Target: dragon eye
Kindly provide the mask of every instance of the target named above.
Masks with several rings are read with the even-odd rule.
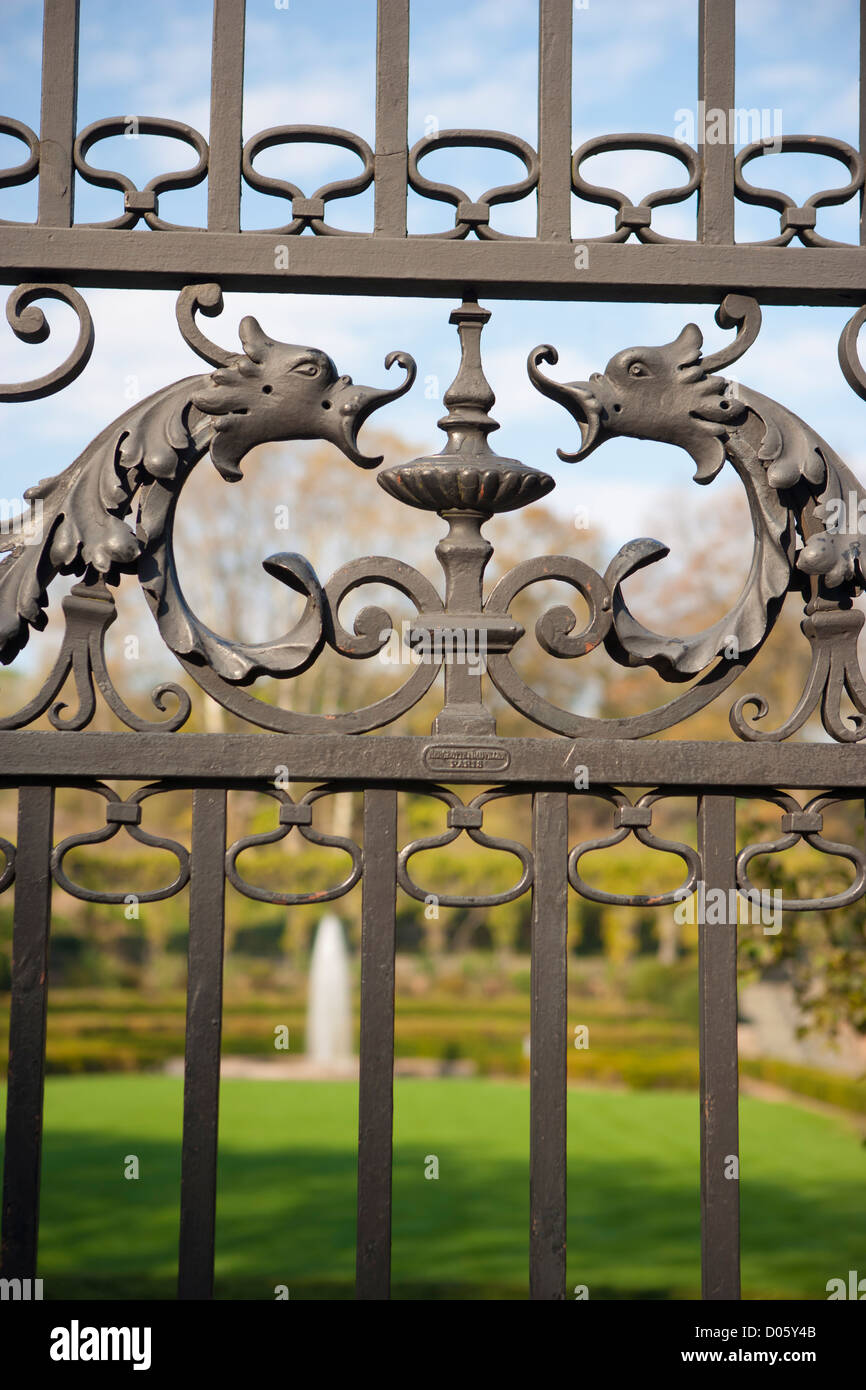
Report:
[[[318,375],[320,369],[313,363],[307,362],[298,364],[292,368],[292,372],[311,377]]]
[[[629,368],[629,375],[633,377],[639,377],[649,375],[646,369],[640,362],[633,362]]]

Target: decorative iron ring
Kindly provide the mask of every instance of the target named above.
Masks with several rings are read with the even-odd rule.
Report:
[[[584,143],[575,153],[572,160],[572,185],[574,192],[587,201],[607,205],[618,210],[615,233],[584,239],[593,243],[626,242],[633,232],[643,244],[687,244],[680,239],[665,236],[652,230],[650,225],[652,208],[684,201],[698,189],[701,176],[701,164],[697,152],[690,146],[671,137],[635,133],[596,137]],[[626,195],[618,190],[588,183],[580,173],[581,164],[589,157],[619,150],[645,150],[672,156],[685,166],[689,174],[688,182],[681,187],[664,189],[648,195],[637,205],[632,204]]]
[[[498,581],[485,603],[485,613],[507,614],[515,597],[529,585],[547,580],[559,580],[572,584],[588,604],[589,616],[586,625],[576,634],[572,631],[577,625],[574,613],[565,605],[554,606],[540,616],[535,629],[538,642],[546,652],[560,659],[576,658],[587,654],[602,642],[610,629],[612,618],[611,590],[600,574],[575,556],[537,557],[521,562]],[[487,672],[496,687],[510,705],[537,720],[544,711],[559,712],[525,682],[512,663],[509,653],[490,653],[487,657]]]
[[[387,556],[368,556],[348,562],[335,571],[324,587],[329,625],[328,642],[340,654],[353,659],[365,659],[373,656],[384,648],[395,626],[388,612],[379,606],[367,606],[358,613],[353,622],[354,633],[350,634],[339,620],[339,609],[350,592],[367,584],[387,584],[396,589],[416,605],[418,613],[443,611],[442,600],[432,583],[419,571],[405,562]],[[436,674],[442,662],[430,663]]]
[[[399,852],[397,864],[397,882],[406,894],[417,901],[426,902],[433,895],[441,907],[493,907],[512,901],[521,896],[532,886],[534,875],[534,854],[516,841],[487,835],[482,828],[482,808],[488,801],[526,793],[511,787],[489,789],[478,794],[466,805],[455,792],[441,786],[421,783],[406,785],[400,789],[434,797],[448,805],[449,828],[440,835],[420,837],[412,841]],[[408,871],[408,861],[422,851],[443,847],[454,842],[464,830],[475,843],[514,855],[521,863],[523,872],[517,884],[500,894],[473,896],[425,892],[411,878]]]
[[[850,145],[834,138],[802,135],[789,135],[753,142],[740,151],[735,159],[734,176],[736,198],[745,203],[772,208],[780,212],[781,232],[779,236],[762,241],[745,243],[754,246],[786,246],[797,236],[806,247],[844,248],[851,244],[822,237],[815,229],[817,209],[824,206],[835,206],[849,201],[864,184],[864,164],[861,155]],[[851,176],[848,184],[842,187],[814,194],[799,208],[792,198],[780,191],[754,186],[745,179],[742,171],[749,162],[768,153],[768,146],[780,147],[779,153],[815,154],[837,159],[846,165]]]
[[[73,287],[65,284],[22,283],[10,292],[6,305],[6,318],[15,336],[26,343],[42,343],[50,336],[50,328],[41,309],[33,306],[36,299],[55,299],[71,308],[78,318],[79,332],[75,346],[62,364],[42,377],[21,384],[0,384],[0,401],[28,401],[42,398],[60,391],[72,382],[83,372],[91,357],[94,344],[94,331],[91,315],[84,299]]]
[[[267,229],[274,233],[297,234],[309,225],[316,235],[345,236],[360,234],[329,226],[324,220],[324,206],[326,202],[363,193],[371,184],[374,177],[374,157],[371,148],[361,137],[343,129],[321,126],[288,125],[270,128],[252,137],[244,147],[242,157],[243,178],[251,187],[265,194],[292,200],[293,219],[282,227]],[[322,186],[306,198],[301,189],[291,182],[264,175],[254,168],[253,161],[258,154],[276,145],[307,143],[340,146],[359,156],[364,166],[360,174]]]
[[[866,304],[853,315],[841,333],[838,346],[838,358],[842,372],[849,386],[860,398],[866,400],[866,374],[861,363],[857,346],[859,334],[866,319]]]
[[[0,116],[0,134],[19,139],[28,146],[28,158],[21,164],[0,172],[0,188],[18,186],[32,181],[38,174],[40,149],[38,136],[30,127],[10,117]],[[20,226],[25,224],[0,218],[0,226]]]
[[[696,891],[701,872],[700,858],[696,850],[682,842],[668,841],[651,833],[652,808],[656,801],[671,796],[670,792],[655,790],[646,793],[633,805],[624,794],[615,789],[593,787],[586,795],[602,797],[617,808],[616,819],[620,822],[611,835],[580,843],[571,850],[568,857],[568,881],[581,896],[599,903],[613,906],[652,907],[676,904]],[[611,894],[588,885],[577,870],[583,855],[619,844],[632,833],[643,844],[652,849],[677,855],[686,864],[688,875],[684,883],[674,890],[659,895],[635,895]]]
[[[254,789],[280,802],[280,822],[274,830],[241,837],[230,846],[225,855],[225,872],[228,880],[236,890],[246,897],[278,905],[305,905],[335,900],[349,892],[361,878],[363,870],[363,852],[357,843],[344,837],[330,835],[313,829],[311,806],[322,797],[356,789],[350,786],[331,787],[322,786],[311,789],[296,804],[287,793],[276,787],[267,786]],[[241,853],[251,847],[279,842],[288,837],[295,825],[305,840],[313,844],[340,849],[350,856],[352,867],[344,880],[332,889],[303,894],[288,894],[258,887],[246,881],[237,869],[237,861]]]
[[[823,826],[823,812],[828,806],[850,801],[862,801],[862,793],[823,793],[813,798],[803,807],[788,793],[761,792],[760,800],[771,801],[783,810],[783,834],[775,840],[748,846],[739,852],[736,861],[736,881],[738,890],[749,893],[759,893],[748,876],[748,866],[754,858],[779,853],[791,848],[802,839],[821,853],[845,858],[855,866],[857,871],[853,885],[837,894],[819,899],[782,899],[780,906],[782,911],[832,910],[848,906],[859,900],[866,892],[866,853],[858,847],[824,839],[821,833]],[[784,828],[787,819],[790,828]]]
[[[150,229],[168,231],[193,229],[165,221],[157,216],[158,195],[162,192],[191,187],[203,181],[208,171],[209,150],[207,142],[199,132],[184,123],[160,117],[135,117],[138,134],[155,135],[178,139],[191,146],[198,155],[198,163],[190,168],[156,176],[141,191],[124,173],[95,168],[88,163],[86,157],[91,147],[99,140],[127,133],[130,117],[103,118],[94,122],[78,135],[75,141],[73,155],[75,167],[86,181],[97,186],[116,189],[124,193],[125,213],[119,217],[102,223],[80,224],[89,228],[124,229],[132,227],[142,218]]]
[[[190,853],[184,846],[166,837],[152,835],[140,827],[141,803],[151,796],[176,789],[159,783],[139,788],[125,800],[103,783],[72,783],[81,789],[103,795],[107,801],[105,825],[95,830],[69,836],[55,847],[51,856],[51,872],[55,882],[69,894],[83,901],[107,904],[123,904],[131,897],[131,892],[102,892],[81,887],[68,877],[63,867],[65,856],[74,848],[87,844],[102,843],[113,838],[123,825],[132,838],[142,844],[166,850],[178,860],[178,875],[166,888],[139,892],[132,895],[139,903],[160,901],[174,896],[186,886],[190,876]]]
[[[481,240],[531,240],[496,231],[489,226],[489,209],[496,204],[520,201],[537,187],[539,176],[539,163],[536,151],[519,137],[496,131],[454,129],[421,138],[409,152],[408,179],[413,190],[427,198],[452,204],[456,208],[454,228],[439,232],[418,234],[439,239],[463,239],[473,230]],[[484,193],[474,202],[459,188],[429,180],[419,173],[419,161],[435,149],[466,148],[497,149],[517,156],[525,165],[527,173],[523,179],[513,184],[499,186]]]
[[[594,569],[573,556],[562,555],[535,558],[521,562],[498,580],[484,607],[484,613],[506,614],[517,595],[529,585],[547,580],[559,580],[572,584],[586,601],[589,609],[589,621],[576,635],[572,631],[576,624],[575,616],[566,605],[558,605],[548,610],[536,621],[536,635],[540,645],[548,654],[565,659],[587,654],[602,642],[611,624],[611,592],[603,577]]]

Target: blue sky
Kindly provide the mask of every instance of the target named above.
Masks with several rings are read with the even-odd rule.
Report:
[[[561,409],[532,391],[524,373],[527,351],[542,340],[558,345],[562,378],[584,377],[624,345],[668,341],[689,318],[699,323],[713,349],[726,338],[713,324],[713,306],[488,303],[495,314],[485,334],[485,362],[502,428],[491,443],[502,452],[554,472],[558,486],[550,502],[567,514],[584,506],[612,548],[647,531],[675,544],[676,526],[665,519],[696,499],[711,507],[717,494],[739,485],[724,473],[707,492],[694,486],[688,456],[663,446],[619,440],[576,467],[556,460],[556,446],[574,447],[576,428]],[[37,478],[61,470],[108,421],[127,407],[131,389],[145,395],[176,377],[205,369],[178,337],[172,293],[87,291],[97,333],[94,357],[80,380],[49,401],[5,406],[0,442],[1,492],[13,498]],[[338,125],[374,142],[375,0],[290,0],[285,10],[270,0],[248,0],[245,138],[272,124],[305,123]],[[430,125],[501,128],[536,143],[536,4],[527,0],[413,0],[410,141],[420,139]],[[575,14],[573,135],[575,146],[593,135],[632,129],[674,135],[678,113],[696,104],[697,0],[592,0]],[[237,321],[254,312],[273,336],[321,345],[358,381],[383,382],[383,357],[391,348],[407,348],[418,360],[420,382],[388,411],[387,425],[423,451],[439,447],[440,398],[455,372],[456,347],[447,301],[229,295],[222,318],[206,330],[224,344],[235,345]],[[208,135],[210,7],[206,0],[82,0],[79,128],[108,115],[157,114],[188,122]],[[856,143],[858,18],[855,0],[751,0],[738,6],[738,106],[779,109],[785,133],[818,133]],[[836,342],[848,314],[840,309],[766,309],[762,337],[736,369],[744,382],[797,408],[857,470],[864,471],[863,405],[848,389],[836,364]],[[38,128],[41,7],[36,0],[1,0],[0,70],[3,112]],[[116,137],[91,150],[93,164],[125,171],[140,185],[157,172],[190,163],[188,147],[164,139]],[[44,346],[29,347],[0,332],[0,380],[33,378],[63,359],[75,336],[72,315],[60,305],[48,305],[53,334]],[[308,192],[359,167],[352,153],[309,146],[265,152],[256,163],[264,173],[290,178]],[[649,190],[680,181],[680,166],[659,156],[633,153],[600,157],[583,168],[588,179],[624,188],[636,202]],[[427,176],[463,186],[470,196],[515,176],[521,167],[507,154],[439,150],[422,167]],[[840,164],[784,154],[751,165],[751,179],[801,197],[846,181]],[[119,214],[120,194],[78,183],[77,220],[98,222]],[[172,221],[200,225],[206,199],[203,187],[163,196],[159,213]],[[242,224],[249,229],[280,225],[286,204],[245,191]],[[450,208],[410,195],[410,230],[429,231],[450,226]],[[371,192],[331,205],[330,220],[347,228],[370,228]],[[30,220],[35,212],[35,184],[0,191],[0,218]],[[778,218],[770,210],[740,208],[738,237],[756,239],[777,234]],[[534,200],[495,210],[494,226],[525,235],[533,230]],[[841,240],[856,237],[856,206],[822,211],[818,229]],[[575,202],[575,236],[611,231],[613,212]],[[657,226],[672,235],[693,236],[694,202],[662,211]],[[20,163],[23,146],[0,136],[0,167]],[[311,538],[293,537],[291,543],[316,558]],[[350,486],[370,486],[372,481],[352,473]]]

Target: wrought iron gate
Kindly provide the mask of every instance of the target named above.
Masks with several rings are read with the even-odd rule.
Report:
[[[0,130],[25,144],[25,162],[0,174],[0,187],[39,178],[38,223],[0,228],[9,325],[26,342],[46,336],[39,298],[63,299],[79,315],[79,343],[64,365],[38,381],[0,388],[0,400],[30,400],[63,388],[87,366],[94,333],[79,287],[176,288],[182,336],[214,370],[167,386],[105,428],[65,472],[30,489],[28,518],[6,529],[0,579],[0,658],[10,662],[44,621],[48,587],[57,573],[74,573],[62,648],[43,690],[21,711],[0,721],[0,782],[19,789],[18,845],[6,844],[0,891],[16,883],[3,1223],[4,1274],[27,1279],[36,1267],[51,882],[95,902],[121,899],[76,885],[63,868],[71,847],[127,833],[177,855],[177,879],[153,898],[191,890],[179,1296],[198,1299],[212,1292],[225,881],[252,895],[235,861],[256,836],[226,846],[226,792],[254,787],[278,801],[278,835],[338,843],[313,827],[316,801],[344,788],[364,791],[363,843],[341,840],[352,861],[346,880],[327,894],[274,893],[286,905],[342,895],[360,881],[363,895],[357,1285],[360,1298],[387,1298],[389,1285],[396,890],[424,901],[409,862],[430,840],[399,846],[396,809],[401,793],[432,795],[448,807],[444,844],[462,835],[517,856],[520,878],[508,893],[439,899],[488,907],[532,892],[530,1297],[565,1297],[566,902],[569,889],[600,902],[660,906],[697,891],[750,892],[750,860],[804,842],[854,865],[853,883],[834,897],[785,902],[786,910],[848,906],[866,892],[863,849],[822,838],[824,809],[863,797],[866,688],[857,658],[862,574],[858,538],[833,526],[834,504],[862,490],[834,450],[785,407],[718,375],[756,340],[762,303],[848,304],[855,312],[839,343],[842,371],[865,399],[866,375],[857,357],[866,250],[828,241],[815,230],[819,207],[863,196],[862,154],[830,138],[783,136],[784,149],[829,154],[847,166],[849,183],[796,205],[788,196],[749,185],[743,171],[764,145],[687,144],[662,135],[600,136],[571,151],[571,0],[540,0],[539,150],[502,131],[447,130],[407,148],[408,0],[379,0],[376,150],[351,132],[305,125],[274,127],[241,144],[244,0],[215,0],[210,138],[165,119],[140,117],[140,131],[184,140],[199,157],[190,171],[155,178],[143,189],[87,160],[97,141],[122,129],[123,117],[105,118],[76,133],[77,2],[45,0],[41,133],[0,117]],[[227,640],[203,625],[183,596],[171,542],[176,499],[202,457],[230,481],[255,443],[325,438],[363,469],[382,462],[364,455],[357,434],[372,412],[411,388],[416,365],[403,351],[385,359],[402,379],[388,387],[355,386],[320,348],[281,344],[249,317],[239,325],[243,353],[228,353],[207,340],[195,316],[220,312],[221,290],[434,295],[455,301],[461,365],[445,399],[443,451],[377,473],[376,481],[393,500],[440,514],[449,532],[436,548],[443,588],[405,563],[377,556],[351,561],[323,584],[303,555],[277,554],[265,562],[269,574],[306,598],[301,620],[279,640],[255,645]],[[528,353],[532,383],[571,416],[581,438],[573,461],[617,435],[674,442],[693,456],[701,483],[729,462],[745,485],[754,531],[753,569],[732,612],[698,635],[674,640],[650,631],[628,610],[623,581],[667,552],[646,538],[623,546],[601,575],[574,554],[525,559],[485,594],[483,578],[493,547],[482,531],[499,513],[529,505],[554,488],[552,476],[491,451],[493,394],[482,371],[481,333],[489,314],[478,298],[717,302],[717,323],[737,336],[707,357],[694,324],[665,346],[625,349],[587,383],[555,379],[556,350],[544,344]],[[704,1298],[739,1297],[739,1184],[724,1169],[738,1149],[736,920],[700,922],[701,1173]],[[528,638],[510,610],[526,586],[553,578],[572,585],[589,609],[582,631],[568,609],[552,608],[536,626],[546,652],[575,661],[601,645],[623,667],[650,666],[681,691],[656,710],[608,721],[556,707],[525,684],[510,656]],[[338,615],[345,596],[367,583],[391,584],[416,607],[409,643],[425,654],[399,691],[368,708],[317,717],[265,703],[247,688],[262,674],[286,680],[308,669],[327,646],[351,660],[377,656],[392,630],[383,609],[365,609],[349,632]],[[121,575],[137,574],[163,638],[192,682],[251,727],[247,734],[185,733],[190,694],[174,684],[154,691],[155,720],[135,715],[111,684],[102,649]],[[813,665],[799,706],[770,731],[763,697],[744,693],[730,710],[735,742],[653,740],[724,694],[760,650],[786,597],[803,599]],[[660,896],[604,894],[581,877],[582,855],[629,837],[684,861],[681,889]],[[661,150],[681,160],[688,179],[633,206],[622,193],[587,184],[580,167],[591,154],[615,148]],[[418,164],[433,149],[468,145],[511,151],[525,163],[526,178],[475,200],[422,176]],[[364,166],[354,180],[305,193],[257,173],[254,158],[268,146],[305,140],[348,147]],[[699,95],[708,108],[734,107],[734,0],[700,0]],[[53,845],[54,788],[83,785],[105,796],[105,827]],[[170,788],[193,789],[192,851],[141,829],[142,803]],[[530,843],[501,842],[483,830],[490,800],[529,792],[533,805]],[[614,232],[591,240],[589,263],[576,276],[570,212],[575,197],[616,209]],[[569,845],[567,802],[588,790],[611,803],[612,832],[601,840]],[[777,840],[737,849],[736,798],[775,801],[783,815]],[[159,218],[159,194],[208,179],[207,229],[179,228]],[[241,183],[291,203],[291,218],[270,233],[240,231]],[[697,849],[653,834],[653,807],[670,795],[694,797]],[[99,227],[74,222],[74,174],[121,194],[123,211]],[[368,733],[392,724],[419,702],[444,667],[445,700],[429,737]],[[735,198],[778,209],[781,233],[768,244],[734,244]],[[408,188],[454,206],[454,226],[436,236],[407,236]],[[328,203],[373,184],[375,229],[365,236],[327,222]],[[653,210],[699,193],[697,238],[678,242],[653,230]],[[491,226],[496,205],[538,195],[537,237],[512,238]],[[486,680],[544,736],[502,738],[484,698]],[[127,731],[88,733],[99,694]],[[786,742],[818,709],[831,742]],[[291,246],[287,266],[275,264],[275,237]],[[121,798],[109,782],[147,783]],[[71,676],[77,708],[58,699]],[[26,727],[47,713],[52,729]],[[294,800],[289,784],[313,785]]]

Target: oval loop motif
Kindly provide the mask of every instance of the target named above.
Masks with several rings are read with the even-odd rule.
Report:
[[[612,234],[580,239],[586,243],[626,242],[633,233],[644,244],[688,244],[680,239],[665,236],[651,229],[651,216],[653,208],[685,201],[699,188],[701,167],[697,152],[690,146],[671,137],[632,133],[597,137],[586,142],[574,153],[572,161],[572,188],[585,201],[609,206],[617,210],[616,229]],[[636,150],[670,155],[684,165],[689,175],[688,181],[680,187],[663,189],[643,197],[639,205],[632,204],[626,194],[615,189],[588,183],[581,174],[581,166],[587,159],[600,154]]]
[[[106,800],[106,824],[94,830],[72,834],[56,845],[51,856],[51,870],[54,881],[70,895],[84,901],[106,904],[125,904],[132,895],[139,903],[160,901],[175,896],[187,885],[190,875],[190,853],[186,848],[168,837],[154,835],[142,828],[140,823],[142,803],[151,797],[174,789],[158,783],[140,788],[125,800],[103,783],[75,783],[80,789],[103,795]],[[86,845],[103,843],[114,838],[122,826],[140,844],[166,850],[177,858],[178,870],[176,878],[164,888],[137,892],[127,889],[123,892],[98,891],[76,883],[67,874],[64,867],[65,857],[72,849]]]
[[[417,234],[438,239],[463,239],[472,231],[482,240],[529,240],[494,230],[489,224],[490,208],[498,204],[520,201],[538,187],[539,165],[537,153],[529,144],[516,136],[497,131],[455,129],[442,131],[419,140],[409,152],[409,183],[414,191],[429,199],[449,203],[455,207],[455,227],[438,232]],[[459,188],[427,179],[419,171],[419,162],[436,149],[477,148],[494,149],[514,155],[522,161],[527,171],[523,180],[489,189],[474,202]]]
[[[208,143],[200,133],[187,124],[166,118],[117,116],[97,120],[80,132],[75,141],[73,155],[75,168],[87,182],[96,186],[118,190],[124,194],[124,214],[104,222],[78,225],[96,229],[130,229],[142,219],[151,230],[162,231],[189,230],[185,227],[162,220],[157,213],[159,193],[192,187],[203,181],[207,174],[209,154]],[[94,167],[86,160],[91,147],[102,139],[129,134],[130,121],[134,122],[134,135],[152,135],[177,139],[193,148],[198,156],[196,164],[189,168],[155,176],[140,190],[124,173]]]
[[[242,161],[243,176],[248,185],[261,193],[291,200],[293,216],[290,222],[280,227],[270,228],[269,232],[295,235],[309,226],[316,235],[337,236],[364,235],[331,226],[324,220],[325,203],[357,195],[369,189],[374,177],[374,155],[366,141],[349,131],[331,127],[304,125],[285,125],[268,129],[255,135],[244,145]],[[357,155],[363,166],[359,174],[324,185],[309,197],[305,197],[301,189],[289,181],[267,176],[255,169],[254,162],[257,155],[275,146],[304,143],[338,146]]]
[[[796,237],[807,247],[844,247],[850,244],[822,237],[815,229],[817,208],[842,204],[854,197],[864,184],[864,162],[859,152],[845,142],[834,138],[799,135],[785,135],[753,142],[741,150],[735,158],[734,174],[736,197],[743,202],[776,210],[780,213],[781,230],[778,236],[761,241],[744,243],[753,246],[786,246]],[[839,160],[847,167],[850,177],[846,185],[812,195],[799,208],[787,194],[776,190],[754,186],[746,179],[743,171],[748,163],[769,153],[776,155],[786,153],[821,155]]]
[[[308,791],[297,804],[283,789],[267,787],[258,788],[262,793],[272,797],[280,803],[280,822],[274,830],[241,837],[228,848],[225,861],[227,879],[235,889],[246,897],[269,903],[288,906],[316,904],[337,899],[349,892],[361,878],[363,870],[363,855],[360,846],[350,839],[315,830],[312,824],[312,805],[323,797],[349,791],[354,788],[321,786]],[[242,877],[237,865],[238,858],[247,849],[284,840],[296,826],[304,840],[316,845],[338,849],[350,855],[351,867],[345,878],[335,888],[305,893],[285,893],[251,884]]]
[[[761,792],[761,799],[777,804],[783,811],[783,833],[775,840],[749,845],[738,853],[736,864],[737,888],[744,893],[759,894],[749,876],[748,867],[755,858],[784,852],[803,840],[821,853],[848,860],[857,869],[854,881],[849,887],[834,895],[810,899],[781,899],[779,906],[782,911],[796,911],[831,910],[848,906],[860,900],[866,892],[866,852],[858,846],[825,839],[821,833],[824,810],[831,806],[848,802],[862,802],[862,796],[855,793],[828,793],[815,796],[803,807],[788,793]],[[791,828],[785,829],[786,820]]]
[[[443,847],[454,842],[464,829],[474,842],[488,848],[503,851],[516,857],[521,864],[522,872],[518,882],[510,889],[498,894],[472,895],[437,893],[433,895],[439,905],[449,907],[490,907],[504,904],[522,896],[532,885],[534,874],[534,857],[531,850],[513,840],[488,835],[482,828],[483,807],[491,800],[522,794],[511,788],[493,788],[480,793],[465,805],[457,794],[444,787],[420,783],[404,787],[420,795],[433,796],[448,805],[449,828],[439,835],[419,837],[412,841],[399,852],[397,867],[397,883],[411,898],[426,903],[432,895],[416,884],[409,874],[408,865],[411,858],[424,851]]]
[[[614,789],[593,788],[587,795],[602,797],[617,808],[615,817],[620,823],[611,834],[580,843],[570,851],[568,859],[568,878],[571,885],[580,895],[593,901],[611,906],[654,907],[674,904],[682,901],[696,890],[701,872],[700,858],[696,850],[682,842],[670,841],[654,835],[650,828],[652,821],[652,806],[670,794],[657,790],[647,792],[633,805],[623,793]],[[686,879],[678,888],[657,895],[612,894],[588,885],[579,873],[579,862],[586,854],[611,847],[624,841],[632,832],[643,845],[660,852],[675,855],[683,860],[688,871]]]

